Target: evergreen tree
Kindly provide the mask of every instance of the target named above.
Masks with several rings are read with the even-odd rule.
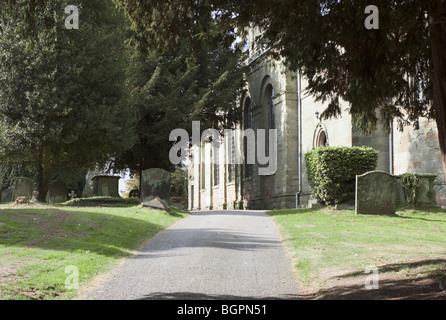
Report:
[[[58,0],[42,1],[9,1],[2,5],[0,23],[0,161],[27,165],[37,171],[37,186],[40,201],[44,201],[50,181],[56,167],[62,165],[74,168],[87,168],[97,163],[104,163],[124,150],[133,142],[132,125],[135,114],[125,101],[126,95],[123,76],[127,61],[125,40],[127,27],[125,19],[108,0],[88,1],[78,1],[79,15],[79,29],[65,29],[64,20],[68,15],[63,11],[70,1]],[[34,24],[26,23],[29,18]]]
[[[200,120],[202,129],[214,127],[220,128],[224,125],[230,126],[240,118],[240,109],[236,104],[237,97],[244,83],[239,51],[226,51],[220,47],[214,48],[208,47],[200,51],[197,55],[193,55],[188,41],[180,41],[177,45],[161,50],[152,49],[144,40],[135,35],[132,42],[134,50],[128,79],[131,90],[131,102],[136,107],[138,120],[136,126],[138,138],[133,147],[114,160],[115,168],[122,170],[128,168],[140,174],[142,170],[155,167],[173,171],[176,167],[169,161],[169,150],[175,142],[168,141],[170,133],[173,129],[181,128],[191,132],[192,120]]]

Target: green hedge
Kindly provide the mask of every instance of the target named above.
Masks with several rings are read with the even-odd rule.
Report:
[[[322,203],[328,205],[339,203],[349,200],[354,199],[355,193],[355,176],[369,171],[376,170],[378,153],[379,152],[370,147],[331,147],[329,146],[316,148],[306,154],[305,159],[308,181],[312,189],[317,200]]]
[[[410,205],[417,207],[419,203],[420,193],[422,184],[424,179],[427,178],[431,179],[432,183],[437,176],[436,174],[424,173],[406,173],[398,176],[399,182],[403,190],[405,201]],[[435,202],[435,193],[432,187],[428,188],[426,195],[430,202],[434,204]]]

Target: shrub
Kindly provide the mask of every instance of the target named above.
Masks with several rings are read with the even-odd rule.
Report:
[[[399,176],[400,182],[404,193],[405,199],[409,205],[417,207],[419,201],[421,188],[424,179],[427,178],[435,179],[436,174],[423,173],[406,173]],[[427,196],[432,199],[430,200],[435,203],[435,193],[431,194],[428,190]]]
[[[307,171],[308,181],[312,189],[317,200],[324,204],[334,204],[343,202],[347,200],[354,199],[355,189],[355,176],[376,169],[378,152],[370,147],[358,147],[322,147],[316,148],[309,152],[305,156],[305,160]]]
[[[414,173],[407,173],[402,175],[401,176],[401,181],[405,197],[407,202],[412,205],[416,207],[418,205],[418,201],[419,191],[421,187],[422,182],[422,178],[416,174]]]

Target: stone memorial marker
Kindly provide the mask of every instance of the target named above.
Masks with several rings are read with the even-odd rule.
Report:
[[[17,199],[19,197],[25,197],[27,201],[31,200],[35,186],[35,184],[33,180],[25,177],[18,177],[15,182],[14,187],[13,200]]]
[[[51,183],[50,182],[46,201],[49,203],[59,203],[66,202],[68,198],[67,197],[67,187],[65,183],[61,181],[55,181]]]
[[[1,202],[11,202],[15,200],[14,198],[13,200],[14,186],[12,186],[2,191],[1,196]]]
[[[75,190],[72,190],[69,195],[70,199],[71,200],[75,199],[77,195],[74,191]]]
[[[141,190],[140,192],[141,202],[148,202],[156,197],[163,200],[166,204],[170,204],[170,172],[163,169],[157,168],[150,168],[152,169],[143,170],[141,176]]]
[[[34,181],[31,179],[23,177],[18,177],[12,186],[2,192],[1,197],[1,202],[11,202],[15,201],[19,197],[24,197],[26,201],[31,201],[35,187]]]
[[[119,192],[119,181],[120,177],[118,176],[109,176],[99,175],[101,176],[96,176],[92,178],[93,184],[93,196],[101,196],[120,197]]]
[[[376,170],[365,173],[365,174],[356,176],[356,186],[355,209],[355,214],[395,214],[396,208],[396,177],[385,172]]]
[[[142,203],[140,207],[145,208],[151,208],[165,211],[169,214],[171,214],[171,211],[167,203],[163,200],[157,197],[155,197],[150,200],[143,203]]]
[[[168,210],[168,206],[166,202],[163,200],[157,197],[154,198],[142,204],[142,207],[148,207],[163,210]]]

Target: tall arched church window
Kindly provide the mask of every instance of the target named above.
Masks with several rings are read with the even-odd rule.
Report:
[[[268,124],[270,129],[274,129],[275,127],[274,107],[273,99],[274,95],[274,90],[271,84],[269,84],[266,89],[267,100],[268,108],[268,120],[269,124]]]
[[[201,159],[200,164],[201,168],[201,189],[205,189],[206,187],[206,179],[205,172],[206,174],[205,163],[206,163],[205,156],[206,156],[205,151],[205,143],[203,142],[201,142],[201,146],[200,150],[201,154]]]
[[[253,110],[252,102],[250,98],[245,99],[244,108],[244,130],[253,128],[253,113],[252,108]],[[244,174],[246,178],[252,177],[253,173],[253,164],[248,164],[247,161],[247,141],[245,137],[244,142],[244,154],[245,162],[244,166],[245,170],[244,169]]]
[[[244,129],[251,128],[252,128],[253,123],[252,122],[253,113],[252,115],[252,102],[250,98],[248,98],[245,100],[244,109]]]
[[[213,184],[214,186],[218,186],[220,182],[219,160],[219,147],[215,147],[217,148],[213,148],[213,171],[214,169],[213,176]]]
[[[235,151],[236,153],[235,146],[235,135],[233,134],[231,134],[229,142],[229,161],[230,161],[228,165],[228,182],[233,182],[235,179]]]

